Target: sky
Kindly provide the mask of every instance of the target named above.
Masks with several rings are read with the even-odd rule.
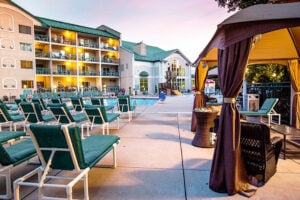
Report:
[[[39,0],[12,0],[17,4],[33,15],[89,27],[95,28],[101,25],[105,25],[121,33],[122,40],[138,43],[142,41],[146,44],[158,47],[164,50],[178,49],[192,62],[194,62],[213,36],[219,24],[234,13],[228,13],[226,8],[220,8],[215,0],[108,0]]]

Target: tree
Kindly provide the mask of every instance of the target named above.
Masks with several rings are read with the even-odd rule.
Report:
[[[226,7],[228,8],[228,12],[235,11],[237,9],[243,9],[250,6],[258,4],[265,4],[269,2],[269,0],[214,0],[218,2],[218,6],[221,7]]]
[[[286,82],[290,81],[288,69],[286,66],[284,66],[276,64],[257,64],[255,65],[249,65],[246,72],[245,79],[248,83],[258,83],[277,82]]]

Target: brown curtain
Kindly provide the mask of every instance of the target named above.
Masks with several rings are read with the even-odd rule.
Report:
[[[206,63],[204,62],[199,62],[199,64],[196,69],[195,74],[195,86],[196,92],[194,100],[193,109],[201,107],[206,107],[205,96],[203,91],[205,86],[205,82],[208,71],[208,67]],[[191,131],[194,132],[196,131],[196,123],[197,125],[196,119],[196,115],[195,117],[193,112],[192,116],[191,127]]]
[[[250,49],[251,43],[251,39],[249,38],[229,46],[222,50],[218,49],[218,68],[220,88],[224,98],[223,104],[220,117],[218,133],[217,134],[217,141],[214,153],[210,175],[209,187],[216,192],[227,192],[230,196],[240,191],[243,191],[247,189],[248,185],[247,177],[241,154],[240,141],[240,119],[238,110],[235,103],[235,100],[242,86],[243,78]]]
[[[290,74],[291,78],[292,86],[295,92],[294,97],[293,95],[292,113],[292,126],[293,126],[298,129],[300,128],[300,71],[299,66],[300,68],[299,61],[297,60],[291,60],[289,63]]]

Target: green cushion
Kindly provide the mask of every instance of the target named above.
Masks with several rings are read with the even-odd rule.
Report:
[[[120,138],[118,136],[110,135],[92,135],[81,141],[85,158],[85,162],[87,166],[92,167],[96,165],[100,160],[102,158],[113,148],[113,144],[118,143],[119,143]]]
[[[78,126],[72,126],[68,127],[69,133],[72,143],[77,159],[78,164],[81,169],[88,167],[92,167],[104,156],[112,149],[112,145],[119,142],[119,137],[110,135],[96,135],[90,136],[83,140],[81,138],[80,130]],[[49,125],[31,124],[30,128],[35,136],[40,147],[47,147],[66,148],[67,144],[62,130],[60,125]],[[70,154],[67,152],[57,152],[54,157],[52,164],[52,168],[55,169],[70,170],[74,169]],[[50,153],[49,151],[43,151],[46,161],[48,160]]]
[[[5,104],[0,103],[0,108],[4,115],[7,119],[8,121],[12,121],[12,119],[8,112],[7,107],[6,108]],[[2,115],[0,117],[0,122],[6,122],[6,121]]]
[[[14,166],[27,160],[30,158],[31,158],[36,155],[36,151],[31,139],[27,139],[20,142],[14,144],[5,148],[1,145],[0,148],[0,160],[1,164],[6,165],[8,165],[13,164]]]
[[[81,122],[87,120],[87,119],[84,113],[81,113],[71,114],[68,108],[67,108],[65,103],[60,103],[62,104],[48,104],[48,105],[50,109],[53,113],[55,116],[60,115],[61,115],[60,119],[60,123],[70,123],[67,118],[67,117],[68,116],[71,121],[72,122]],[[67,115],[67,116],[65,116],[63,111],[64,109]]]
[[[121,95],[123,96],[118,96],[118,100],[119,106],[120,111],[123,112],[134,111],[136,108],[136,106],[131,104],[131,100],[129,95]]]
[[[77,113],[72,115],[74,121],[77,122],[81,122],[87,120],[86,115],[83,113]]]
[[[25,117],[23,115],[19,114],[20,115],[15,115],[11,116],[12,121],[15,122],[24,121],[25,119]]]
[[[107,115],[107,120],[108,122],[112,122],[116,120],[116,119],[120,117],[120,114],[118,113],[109,113],[105,114]]]
[[[63,148],[67,148],[67,144],[62,130],[61,129],[61,125],[48,125],[32,124],[31,123],[30,128],[36,139],[39,147],[50,147]],[[50,166],[54,169],[61,169],[70,170],[74,169],[74,168],[70,154],[67,152],[57,152],[54,157],[53,159],[52,166]],[[46,161],[46,163],[49,159],[50,155],[50,151],[42,151],[44,157]],[[80,138],[80,133],[79,131],[79,136],[76,136]],[[77,146],[73,148],[81,148]]]
[[[27,135],[26,134],[26,132],[20,131],[1,131],[0,134],[0,143],[6,142],[7,141],[11,139],[19,138],[19,137]]]
[[[276,104],[278,100],[279,99],[273,98],[269,98],[267,99],[266,99],[261,107],[258,111],[240,111],[240,113],[245,115],[248,116],[257,116],[266,115],[270,113]]]

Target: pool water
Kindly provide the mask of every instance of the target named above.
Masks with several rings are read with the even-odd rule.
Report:
[[[131,98],[131,104],[134,100],[137,106],[140,105],[153,105],[158,101],[158,97],[157,99],[155,98]],[[117,103],[117,99],[105,99],[107,103],[107,105],[116,105]]]

